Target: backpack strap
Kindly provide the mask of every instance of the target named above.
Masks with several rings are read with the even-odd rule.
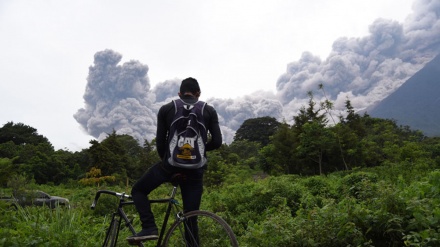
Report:
[[[173,101],[175,109],[175,113],[177,113],[178,107],[184,107],[188,110],[189,110],[194,106],[199,106],[201,110],[201,114],[203,117],[203,112],[206,105],[206,102],[202,101],[198,101],[192,104],[184,102],[182,99],[174,99]]]

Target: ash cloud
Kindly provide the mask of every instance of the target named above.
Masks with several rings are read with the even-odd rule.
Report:
[[[114,130],[119,134],[128,134],[136,138],[142,143],[144,139],[151,140],[155,137],[156,116],[155,95],[150,92],[150,83],[147,75],[148,71],[148,66],[144,65],[139,62],[134,60],[127,62],[122,65],[118,65],[123,56],[111,50],[104,50],[95,54],[94,59],[94,65],[89,68],[86,90],[84,95],[85,107],[78,110],[74,117],[86,131],[88,133],[99,140],[105,139],[106,136]]]
[[[171,80],[167,80],[161,83],[157,84],[153,90],[152,91],[156,96],[156,101],[158,102],[162,102],[171,101],[171,100],[176,98],[177,96],[177,92],[179,91],[180,87],[181,79],[175,79]]]
[[[322,61],[319,57],[314,56],[309,52],[304,52],[299,61],[290,63],[285,73],[280,76],[276,84],[278,97],[283,104],[285,114],[298,111],[296,102],[304,102],[308,91],[315,91],[318,100],[324,95],[318,90],[319,83],[323,85],[328,98],[335,102],[336,110],[343,110],[344,102],[348,97],[356,109],[361,110],[373,105],[386,97],[394,91],[440,52],[440,2],[435,0],[421,0],[413,2],[413,12],[403,24],[390,20],[378,19],[369,26],[369,36],[358,38],[341,37],[333,43],[332,51],[326,60]]]
[[[270,92],[258,91],[250,95],[245,96],[233,99],[228,99],[212,98],[207,100],[208,103],[214,106],[218,114],[224,141],[228,144],[232,142],[236,131],[246,119],[267,116],[273,117],[279,120],[283,118],[283,107],[280,101],[276,98],[274,94]]]
[[[308,98],[307,91],[313,91],[317,102],[326,97],[334,102],[335,112],[340,113],[344,111],[344,101],[349,98],[356,110],[363,110],[385,98],[394,91],[440,52],[440,0],[416,0],[413,5],[413,13],[402,23],[393,20],[379,19],[370,24],[368,36],[357,38],[341,37],[333,43],[331,52],[325,61],[309,52],[304,52],[299,60],[288,64],[285,72],[276,80],[276,93],[259,91],[234,99],[211,98],[206,101],[217,109],[225,143],[232,142],[235,132],[246,119],[267,116],[291,123],[301,106],[307,105]],[[132,135],[142,143],[144,139],[151,140],[155,137],[157,111],[161,105],[177,97],[181,78],[159,82],[152,90],[148,77],[148,66],[132,60],[119,66],[122,56],[110,49],[95,54],[94,65],[89,68],[86,91],[84,95],[85,107],[78,110],[74,117],[89,134],[101,140],[114,129],[119,133]],[[318,90],[320,83],[324,86],[325,94]],[[200,82],[203,91],[203,82]]]
[[[127,134],[132,136],[142,143],[145,139],[151,141],[156,135],[157,113],[160,106],[176,98],[179,90],[181,79],[168,80],[158,83],[152,90],[148,77],[148,66],[133,60],[120,65],[122,55],[112,50],[106,50],[95,53],[94,65],[89,68],[86,90],[84,95],[85,107],[78,110],[74,117],[79,124],[84,128],[86,132],[99,140],[105,139],[114,129],[117,134]],[[282,105],[273,94],[260,91],[253,94],[236,99],[208,99],[207,102],[215,107],[218,113],[222,131],[226,142],[231,143],[235,132],[246,119],[265,116],[272,116],[278,119],[282,117]],[[203,81],[200,85],[203,89]]]

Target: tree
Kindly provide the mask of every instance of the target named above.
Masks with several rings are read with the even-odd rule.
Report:
[[[151,167],[155,164],[161,160],[156,150],[156,139],[154,139],[150,142],[147,141],[149,140],[144,140],[144,144],[142,148],[142,152],[140,154],[139,158],[139,162],[130,175],[130,178],[137,180],[139,178]]]
[[[360,162],[361,153],[360,144],[359,140],[365,136],[365,127],[361,119],[360,115],[356,113],[348,98],[345,102],[346,112],[346,116],[339,115],[339,123],[332,127],[331,130],[337,135],[338,141],[339,150],[342,161],[344,164],[344,169],[348,170],[350,166],[351,167],[359,166]],[[336,158],[331,160],[336,161]],[[337,166],[336,169],[340,169]]]
[[[13,164],[13,160],[6,158],[0,158],[0,185],[2,186],[6,186],[9,178],[16,173],[16,170],[14,168]]]
[[[233,142],[229,145],[227,149],[228,153],[230,153],[237,154],[240,158],[241,160],[245,160],[250,158],[252,157],[256,157],[258,156],[258,152],[262,145],[258,142],[251,141],[247,140],[238,140]]]
[[[53,180],[54,174],[58,168],[57,166],[50,162],[50,157],[54,154],[54,149],[52,145],[45,136],[39,135],[36,129],[27,125],[21,123],[15,124],[12,122],[7,122],[0,130],[0,157],[8,158],[13,160],[14,168],[20,173],[24,173],[35,178],[36,183],[46,183]]]
[[[46,143],[50,144],[47,138],[41,135],[39,135],[36,129],[22,123],[15,124],[12,122],[7,122],[0,130],[0,143],[4,143],[9,141],[13,141],[15,145],[20,145],[29,144],[36,145],[42,143]]]
[[[298,144],[298,140],[291,128],[287,123],[282,123],[271,139],[272,148],[265,151],[266,155],[269,155],[268,151],[271,150],[273,151],[269,154],[272,156],[272,160],[278,165],[274,167],[282,169],[283,173],[287,174],[294,173],[299,173],[301,169],[301,164],[296,163],[295,148]]]
[[[297,135],[299,135],[302,131],[302,127],[307,123],[312,122],[316,122],[324,126],[326,125],[328,121],[324,113],[319,113],[323,110],[320,106],[317,110],[316,107],[316,103],[313,98],[313,94],[310,90],[308,93],[309,98],[308,107],[303,106],[301,107],[298,115],[294,117],[294,123],[293,128]]]
[[[282,168],[276,160],[275,158],[276,150],[275,146],[271,143],[259,149],[259,164],[261,169],[266,173],[274,175],[282,174],[286,174],[285,169]]]
[[[51,157],[54,153],[52,145],[49,143],[41,143],[39,144],[19,145],[20,149],[18,156],[14,161],[20,173],[24,173],[30,176],[33,176],[35,180],[38,184],[43,184],[48,182],[53,181],[54,174],[59,170],[59,167],[53,165],[50,161]]]
[[[269,137],[272,136],[280,125],[280,124],[275,118],[271,117],[261,117],[259,118],[254,118],[245,120],[238,130],[236,132],[234,137],[234,141],[246,140],[251,141],[257,142],[264,146],[268,144],[270,140]]]
[[[101,184],[105,182],[111,182],[115,181],[115,177],[113,176],[101,176],[101,170],[94,167],[92,167],[89,172],[86,173],[86,178],[83,178],[79,180],[79,184],[80,183],[84,185],[97,185],[99,188],[100,184]]]
[[[91,141],[92,146],[90,147],[88,152],[90,159],[88,170],[94,167],[101,170],[104,176],[115,176],[117,182],[125,182],[129,179],[138,179],[146,170],[149,164],[145,164],[147,158],[150,154],[146,153],[150,147],[147,144],[147,148],[142,148],[137,141],[132,136],[126,135],[119,135],[114,131],[106,137],[101,143],[95,140]]]
[[[436,161],[437,165],[439,165],[440,167],[440,137],[432,137],[430,138],[422,139],[421,144],[422,145],[424,150],[427,150],[430,154],[430,158],[431,158]]]
[[[112,150],[121,149],[119,145],[116,140],[110,140],[107,142],[100,143],[95,140],[90,141],[91,146],[88,152],[90,159],[89,170],[93,167],[97,168],[102,170],[104,176],[111,175],[115,173],[121,173],[125,166],[125,162],[121,161],[120,151],[115,152]],[[109,138],[114,139],[116,135],[109,135],[106,140]]]
[[[81,169],[81,163],[86,162],[81,159],[86,155],[82,152],[84,151],[72,153],[66,150],[61,149],[54,152],[49,158],[48,165],[52,167],[52,171],[48,172],[52,176],[50,181],[56,184],[60,184],[69,181],[69,179],[76,180],[83,175],[86,168]]]
[[[304,124],[302,128],[302,132],[299,136],[300,145],[296,148],[299,154],[315,162],[318,166],[319,174],[322,175],[323,173],[323,162],[324,154],[328,153],[334,145],[335,139],[331,131],[317,121],[315,121],[308,123]]]
[[[147,141],[149,140],[145,140],[143,147],[143,149],[141,161],[141,166],[145,169],[147,169],[155,164],[161,160],[161,156],[160,158],[159,156],[156,149],[156,139],[154,139],[150,142]]]
[[[21,146],[17,146],[13,141],[6,141],[8,142],[0,143],[0,157],[10,158],[11,159],[18,156]]]
[[[323,93],[326,100],[323,102],[321,102],[321,107],[327,114],[332,120],[333,124],[336,125],[336,123],[332,115],[331,111],[333,108],[333,103],[328,99],[324,89],[323,83],[318,86]],[[340,128],[332,128],[333,132],[335,137],[336,137],[339,150],[340,157],[342,162],[343,162],[345,170],[348,170],[348,166],[346,162],[343,148],[343,144],[341,138],[341,133],[339,132]]]
[[[321,113],[326,105],[322,104],[316,109],[316,102],[314,101],[312,92],[308,92],[309,98],[308,107],[302,106],[298,115],[293,118],[295,122],[292,128],[298,141],[298,144],[295,150],[298,158],[303,158],[302,163],[307,164],[309,169],[307,170],[302,169],[302,172],[309,173],[314,164],[318,164],[319,175],[324,171],[322,169],[324,154],[331,149],[333,144],[331,132],[326,127],[328,120],[325,115],[325,113]]]

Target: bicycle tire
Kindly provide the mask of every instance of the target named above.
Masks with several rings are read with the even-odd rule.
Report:
[[[120,219],[114,216],[109,227],[107,231],[106,237],[102,247],[115,247],[117,243],[117,240],[119,231],[120,223]]]
[[[196,247],[238,247],[238,243],[236,237],[231,228],[223,219],[213,213],[205,211],[196,210],[196,211],[189,212],[184,214],[181,220],[179,219],[172,224],[165,237],[163,243],[163,247],[189,247],[187,246]],[[198,235],[199,241],[195,240],[194,234],[190,230],[191,226],[188,226],[191,221],[197,221],[198,227]],[[184,236],[186,232],[187,237]],[[193,241],[199,242],[197,244]]]

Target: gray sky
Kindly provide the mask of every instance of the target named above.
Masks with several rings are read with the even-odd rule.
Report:
[[[334,41],[342,37],[352,38],[363,37],[369,33],[369,27],[378,17],[403,23],[411,12],[412,0],[280,0],[268,1],[262,0],[212,1],[202,0],[176,1],[164,0],[160,1],[142,0],[125,1],[107,0],[48,1],[1,0],[0,5],[0,120],[1,126],[9,121],[24,123],[37,129],[39,133],[47,137],[57,150],[66,148],[73,151],[89,147],[88,141],[95,138],[86,133],[73,116],[84,104],[83,96],[86,88],[89,67],[93,65],[95,53],[109,48],[122,55],[122,63],[134,60],[148,66],[148,78],[152,87],[168,80],[181,79],[190,76],[197,78],[202,86],[202,101],[211,97],[224,99],[242,97],[263,90],[275,93],[278,79],[286,72],[287,65],[299,60],[305,50],[324,60],[329,56]]]

